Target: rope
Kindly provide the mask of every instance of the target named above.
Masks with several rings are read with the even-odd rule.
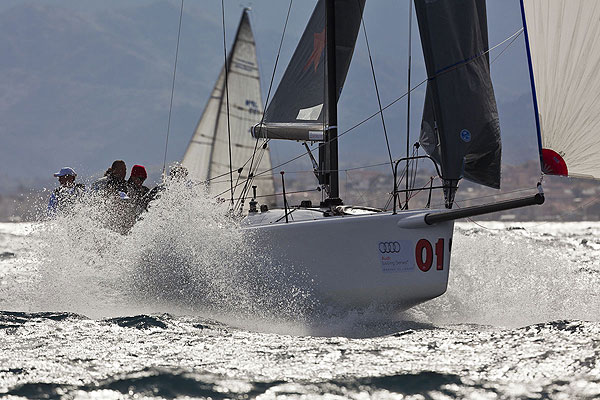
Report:
[[[225,66],[224,70],[225,82],[226,101],[227,121],[228,142],[229,158],[229,167],[231,199],[231,205],[233,208],[234,202],[233,178],[232,161],[231,136],[230,127],[230,113],[229,104],[228,81],[228,74],[229,64],[227,58],[226,40],[225,23],[224,0],[221,0],[222,16],[223,43]]]
[[[175,59],[174,65],[174,69],[172,81],[172,86],[168,118],[168,124],[166,138],[165,148],[163,162],[162,174],[163,178],[165,177],[166,161],[171,122],[172,111],[176,73],[178,57],[178,53],[181,33],[182,19],[184,3],[184,0],[181,0],[181,4],[179,22],[177,41]]]
[[[361,21],[367,49],[375,89],[379,108],[379,112],[381,119],[384,135],[389,157],[390,165],[393,175],[393,166],[392,155],[387,132],[384,116],[382,109],[381,101],[375,72],[368,39],[366,27],[361,13]],[[360,2],[359,7],[360,9]]]
[[[576,213],[600,201],[600,194],[586,203],[577,207],[571,211],[560,214],[556,217],[554,221],[547,221],[541,222],[537,224],[532,225],[533,228],[545,225],[550,223],[563,222],[565,217]],[[483,229],[490,230],[505,230],[505,228],[493,228],[487,227],[469,217],[467,219],[471,222]],[[460,208],[458,204],[455,205]]]
[[[356,189],[355,188],[355,192],[358,192],[358,196],[359,195],[363,202],[364,205],[366,200],[365,198],[365,194],[363,191]],[[346,186],[349,179],[352,182],[354,182],[350,176],[350,175],[346,169]],[[347,191],[347,188],[346,189]]]
[[[412,1],[408,0],[409,6],[408,16],[409,20],[408,29],[408,53],[407,84],[407,89],[410,89],[411,80],[412,62],[412,13]],[[406,165],[407,172],[409,169],[410,159],[409,161],[408,156],[410,149],[410,136],[411,102],[410,91],[407,100],[406,132],[406,152],[407,156]],[[406,191],[405,202],[405,207],[408,208],[409,197],[408,199],[409,182],[407,178],[405,187]],[[398,195],[395,192],[393,195],[394,196]]]
[[[275,62],[274,65],[272,75],[270,81],[266,99],[260,123],[261,126],[264,122],[266,106],[269,102],[272,88],[277,67],[287,27],[292,6],[293,0],[290,0],[286,17]],[[253,179],[253,166],[254,160],[258,146],[259,138],[257,138],[255,144],[252,156],[250,160],[250,164],[248,176],[241,194],[240,199],[244,199]],[[257,169],[264,154],[264,148],[263,148],[260,156],[259,162],[256,163],[256,169]],[[268,138],[263,146],[269,142]],[[246,162],[244,166],[248,163]]]
[[[332,170],[326,170],[323,172],[345,172],[357,170],[377,167],[385,165],[388,165],[388,161],[380,163],[364,166],[344,169]],[[302,170],[298,171],[294,171],[286,172],[286,174],[294,174],[305,173],[314,174],[314,170]],[[227,182],[224,180],[214,180],[217,178],[215,177],[210,181],[213,183],[222,183]],[[227,174],[223,174],[222,177]],[[253,176],[253,179],[257,177]],[[225,192],[220,193],[224,194]],[[238,184],[241,185],[242,183]]]

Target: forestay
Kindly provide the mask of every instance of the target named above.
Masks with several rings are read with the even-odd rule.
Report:
[[[271,169],[271,161],[268,149],[262,152],[262,140],[258,145],[250,133],[250,128],[261,120],[263,109],[261,96],[259,74],[255,43],[249,20],[248,10],[244,10],[228,61],[229,120],[231,137],[231,149],[234,186],[239,182],[244,182],[248,175],[252,156],[256,146],[257,150],[252,169],[260,162],[259,172]],[[229,140],[228,136],[227,99],[224,88],[225,82],[225,67],[223,67],[200,120],[183,158],[182,164],[189,169],[191,179],[197,181],[209,181],[210,193],[214,195],[223,194],[223,198],[228,198],[230,187]],[[274,189],[272,173],[266,173],[253,178],[262,194],[274,194]],[[238,185],[237,192],[241,190],[242,185]],[[242,168],[242,172],[238,173],[238,168]]]
[[[600,82],[598,75],[600,69],[600,0],[521,0],[531,72],[534,101],[536,113],[543,171],[548,174],[594,178],[600,178]]]
[[[446,205],[451,208],[458,181],[463,177],[471,181],[496,188],[500,187],[501,141],[497,108],[490,76],[488,49],[488,38],[485,0],[415,0],[415,4],[428,78],[426,97],[421,130],[420,143],[441,167],[441,172],[445,187]]]
[[[295,140],[320,141],[324,140],[324,131],[327,118],[327,100],[326,52],[327,34],[325,26],[325,0],[319,0],[284,74],[275,94],[266,111],[264,120],[262,125],[254,127],[253,132],[254,137]],[[348,71],[361,21],[365,0],[335,0],[336,85],[338,101]]]

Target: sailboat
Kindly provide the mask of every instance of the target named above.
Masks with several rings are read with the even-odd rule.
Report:
[[[256,144],[250,133],[250,127],[259,122],[263,112],[259,70],[254,37],[250,23],[249,8],[245,8],[242,13],[233,44],[226,63],[221,70],[202,115],[180,163],[187,168],[190,180],[198,182],[208,182],[209,195],[226,198],[230,195],[230,172],[235,165],[235,182],[247,180]],[[275,192],[272,174],[264,174],[254,178],[255,184],[260,186],[265,192],[271,194]],[[260,156],[253,160],[253,165],[268,170],[272,169],[269,148],[265,146]],[[231,189],[231,196],[237,196],[242,190],[239,185]]]
[[[255,198],[242,224],[251,243],[281,268],[300,271],[298,285],[308,282],[315,297],[324,304],[348,308],[364,308],[373,305],[383,305],[402,310],[442,295],[447,290],[454,223],[456,219],[544,203],[544,196],[540,181],[532,194],[524,197],[452,210],[459,181],[463,179],[499,189],[501,147],[499,119],[490,74],[486,8],[485,0],[414,0],[428,78],[419,143],[429,155],[399,159],[394,165],[427,157],[432,161],[443,183],[444,209],[408,209],[408,202],[400,207],[400,195],[407,191],[400,188],[397,171],[391,184],[394,208],[388,211],[345,205],[339,196],[337,140],[337,105],[351,60],[366,0],[319,0],[264,117],[251,130],[257,141],[288,140],[318,143],[318,162],[310,155],[325,198],[317,207],[308,202],[292,207],[288,206],[283,183],[283,209],[257,209]],[[600,115],[600,80],[595,75],[600,56],[598,36],[600,7],[594,0],[574,0],[564,1],[520,0],[530,69],[542,173],[600,178],[600,141],[596,132]]]

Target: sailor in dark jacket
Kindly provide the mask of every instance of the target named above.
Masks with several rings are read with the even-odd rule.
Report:
[[[147,178],[147,173],[144,166],[140,165],[134,165],[131,171],[130,177],[127,182],[127,193],[132,203],[136,208],[136,213],[139,214],[147,209],[148,201],[149,197],[146,196],[150,190],[149,188],[143,185],[144,182]]]
[[[104,176],[95,182],[92,186],[93,191],[98,192],[103,192],[103,194],[109,196],[113,194],[119,195],[123,199],[127,199],[127,183],[125,180],[127,170],[125,162],[121,160],[117,160],[112,163],[110,168],[105,172]]]
[[[103,220],[106,227],[116,232],[123,234],[127,234],[135,222],[135,215],[132,209],[130,199],[127,193],[128,189],[125,179],[127,169],[124,161],[120,160],[115,160],[103,176],[92,185],[92,190],[98,197],[101,201],[98,205],[102,211]]]

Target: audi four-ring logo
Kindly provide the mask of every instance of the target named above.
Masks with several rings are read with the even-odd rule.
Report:
[[[391,242],[379,242],[379,249],[380,253],[384,254],[387,253],[399,253],[401,249],[401,245],[398,241],[395,241]]]

